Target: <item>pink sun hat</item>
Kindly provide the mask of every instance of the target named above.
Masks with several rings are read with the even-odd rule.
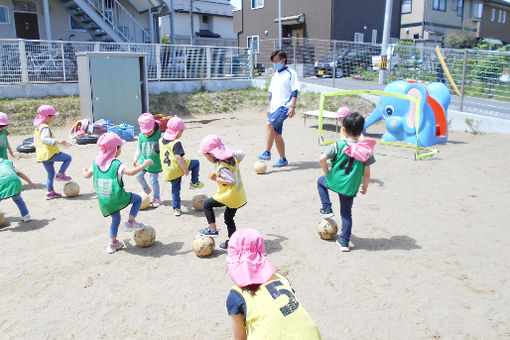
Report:
[[[115,157],[117,151],[117,147],[124,145],[125,141],[116,134],[112,132],[106,132],[99,137],[96,144],[100,146],[100,150],[97,155],[95,161],[99,167],[103,167],[112,161]]]
[[[345,117],[351,112],[349,108],[344,106],[345,107],[340,107],[337,111],[337,118],[343,118]]]
[[[5,126],[9,125],[8,117],[6,113],[2,112],[0,112],[0,126]]]
[[[376,141],[371,139],[364,139],[359,142],[351,146],[346,147],[343,152],[349,156],[354,158],[359,161],[366,162],[373,154],[373,150],[376,144]]]
[[[34,122],[34,126],[36,127],[44,123],[46,119],[47,116],[55,116],[60,114],[50,105],[41,105],[37,110],[38,115],[35,117]]]
[[[155,126],[155,120],[154,116],[150,113],[143,113],[138,119],[139,126],[142,133],[149,133],[153,131]]]
[[[228,265],[228,273],[234,283],[240,287],[244,287],[255,284],[262,284],[271,278],[275,272],[275,268],[268,259],[265,250],[264,241],[259,231],[252,229],[239,229],[229,239],[227,251],[228,255],[227,261]]]
[[[228,159],[232,157],[234,153],[228,148],[224,145],[219,137],[215,135],[207,135],[202,141],[200,145],[199,151],[203,154],[212,153],[216,159],[220,160],[224,160]]]
[[[167,129],[166,129],[163,137],[167,140],[174,140],[180,131],[186,130],[187,129],[182,119],[176,116],[173,116],[167,123]]]

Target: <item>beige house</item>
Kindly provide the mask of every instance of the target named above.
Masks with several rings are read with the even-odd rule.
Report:
[[[510,3],[500,0],[487,0],[483,1],[475,0],[402,0],[401,13],[400,39],[411,40],[418,42],[437,44],[449,30],[458,30],[464,27],[474,32],[478,38],[496,38],[505,41],[510,41],[510,30],[507,21],[507,14],[510,10]]]

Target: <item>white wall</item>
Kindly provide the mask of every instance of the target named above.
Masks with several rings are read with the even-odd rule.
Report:
[[[227,39],[236,39],[236,35],[233,30],[233,18],[215,16],[209,15],[209,28],[212,32],[220,35],[220,38]],[[174,22],[175,35],[188,37],[190,33],[189,13],[175,13],[174,16],[175,24]],[[161,36],[166,35],[170,35],[170,15],[159,18],[159,24]],[[194,14],[193,18],[194,28],[194,33],[199,32],[200,22],[200,15]]]

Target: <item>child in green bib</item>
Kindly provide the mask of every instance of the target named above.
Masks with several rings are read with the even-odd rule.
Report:
[[[0,112],[0,158],[6,159],[8,158],[7,153],[8,151],[11,158],[14,158],[14,155],[8,142],[8,138],[7,138],[9,134],[7,130],[7,126],[9,125],[8,116],[4,112]]]
[[[135,231],[143,229],[144,225],[134,220],[140,208],[142,200],[140,196],[130,192],[126,192],[122,178],[123,173],[130,176],[136,175],[145,168],[153,164],[151,159],[147,159],[141,164],[134,168],[128,168],[117,159],[121,152],[121,147],[126,142],[113,132],[108,132],[101,135],[97,142],[100,148],[95,160],[89,169],[83,168],[82,173],[83,177],[88,178],[93,177],[93,183],[101,212],[105,217],[110,216],[113,218],[110,226],[110,241],[106,249],[107,253],[111,254],[124,247],[123,243],[117,239],[118,228],[121,220],[120,211],[131,203],[132,205],[129,215],[129,219],[124,225],[124,231]]]
[[[29,212],[23,199],[20,194],[22,190],[22,184],[20,180],[20,177],[26,181],[30,185],[32,189],[36,189],[36,188],[32,181],[22,172],[16,169],[11,161],[0,157],[0,201],[11,197],[17,206],[21,214],[21,220],[28,223],[31,219]]]
[[[151,206],[155,208],[159,207],[161,203],[160,195],[159,174],[162,170],[159,154],[156,152],[155,147],[159,142],[161,135],[161,133],[153,115],[149,113],[143,113],[138,119],[141,132],[138,137],[138,144],[133,163],[135,167],[142,163],[147,159],[151,159],[154,163],[152,165],[144,169],[136,175],[136,178],[142,187],[142,189],[146,194],[150,194],[151,190],[145,179],[146,172],[149,172],[152,186],[153,198]]]
[[[323,217],[330,218],[334,216],[331,206],[328,190],[334,191],[338,194],[340,202],[340,211],[342,223],[342,233],[338,236],[337,243],[343,252],[350,251],[349,244],[352,227],[352,210],[353,200],[358,191],[362,194],[366,194],[370,178],[370,165],[376,161],[373,155],[373,148],[376,143],[374,140],[360,139],[364,126],[364,118],[358,113],[354,112],[348,114],[343,120],[343,131],[345,138],[330,145],[321,155],[319,161],[322,169],[325,175],[318,178],[318,191],[322,206],[320,213]],[[328,168],[327,162],[328,158],[331,162],[331,169]]]

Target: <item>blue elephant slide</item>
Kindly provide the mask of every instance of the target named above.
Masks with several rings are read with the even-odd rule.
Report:
[[[414,80],[398,80],[387,85],[384,91],[389,92],[409,95],[420,99],[419,103],[421,112],[417,123],[415,103],[408,100],[387,96],[382,96],[374,111],[365,119],[365,134],[368,127],[382,119],[386,119],[386,127],[387,131],[382,135],[382,141],[389,142],[403,141],[407,143],[423,147],[427,147],[441,143],[446,143],[448,139],[448,127],[447,110],[450,103],[451,97],[450,91],[443,83],[435,82],[425,85]]]

